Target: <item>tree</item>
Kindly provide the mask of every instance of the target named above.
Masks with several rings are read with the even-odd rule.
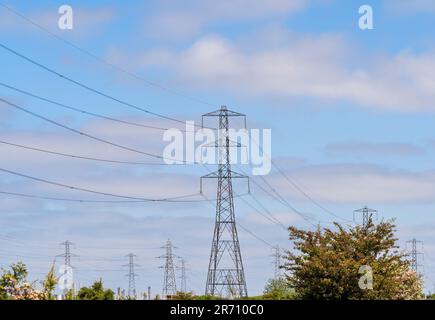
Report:
[[[21,262],[19,262],[10,266],[10,270],[2,269],[2,274],[0,278],[0,300],[40,300],[44,299],[44,293],[36,290],[35,290],[31,284],[26,281],[28,273],[26,266]]]
[[[269,280],[266,285],[263,294],[263,299],[274,300],[288,300],[295,299],[295,290],[292,288],[284,277],[280,277],[278,278],[274,278]]]
[[[405,254],[399,251],[397,240],[394,236],[395,226],[392,221],[382,222],[376,225],[370,220],[365,227],[359,226],[346,228],[335,222],[335,229],[324,228],[323,230],[319,227],[314,231],[304,231],[293,227],[289,228],[290,240],[294,241],[295,252],[288,252],[285,267],[289,284],[293,287],[300,298],[306,299],[416,299],[422,296],[422,281],[416,274],[411,271],[409,261],[405,259]],[[361,274],[362,266],[365,271]]]
[[[110,289],[104,289],[103,283],[101,279],[99,280],[94,282],[92,286],[90,287],[82,287],[79,291],[77,295],[77,299],[82,300],[114,300],[114,292]]]

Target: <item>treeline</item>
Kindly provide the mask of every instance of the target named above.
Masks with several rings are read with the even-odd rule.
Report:
[[[313,232],[289,227],[289,239],[293,246],[286,253],[282,267],[284,276],[269,280],[262,295],[244,299],[262,299],[285,300],[305,299],[316,300],[390,300],[433,299],[435,295],[423,295],[423,277],[412,270],[410,262],[405,252],[401,251],[397,243],[394,221],[382,221],[376,224],[371,219],[365,226],[344,226],[337,223],[331,228],[317,228]],[[17,263],[2,271],[0,279],[0,299],[31,300],[47,300],[56,299],[54,292],[58,280],[54,275],[54,265],[40,284],[41,289],[35,289],[36,284],[27,283],[28,272],[24,263]],[[121,294],[119,288],[116,295],[111,289],[104,288],[102,279],[96,281],[89,287],[80,288],[77,292],[71,290],[64,295],[63,299],[78,300],[100,300],[135,299]],[[184,300],[197,300],[220,299],[219,297],[199,296],[189,292],[180,292],[169,299]],[[148,299],[145,295],[139,299]],[[161,299],[158,295],[152,299]]]

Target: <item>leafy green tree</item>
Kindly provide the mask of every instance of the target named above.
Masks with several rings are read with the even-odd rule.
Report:
[[[41,300],[45,298],[44,293],[39,291],[35,290],[31,284],[27,282],[27,278],[28,272],[26,266],[21,262],[11,265],[9,270],[3,269],[0,279],[0,300]]]
[[[420,278],[410,270],[409,261],[405,258],[405,254],[399,251],[397,240],[394,236],[395,226],[392,221],[382,222],[376,225],[370,220],[366,227],[358,226],[346,228],[335,222],[335,229],[317,227],[316,231],[308,231],[300,230],[294,227],[289,227],[290,239],[294,244],[294,251],[288,252],[285,268],[287,272],[287,280],[300,299],[306,299],[419,299],[422,295],[422,283]],[[372,276],[372,287],[361,285],[361,279],[367,281]],[[360,274],[361,266],[369,266],[371,273]]]
[[[290,300],[295,299],[296,294],[294,289],[292,288],[284,277],[280,277],[276,279],[270,279],[267,283],[264,290],[262,299],[275,300]]]
[[[82,287],[79,291],[77,295],[77,299],[82,300],[114,300],[114,292],[110,289],[106,289],[104,288],[102,280],[101,279],[99,280],[94,282],[92,286],[90,287]]]

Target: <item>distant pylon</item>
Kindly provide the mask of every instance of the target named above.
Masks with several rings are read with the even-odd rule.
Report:
[[[356,223],[356,216],[357,214],[361,214],[362,216],[362,224],[363,228],[366,228],[368,225],[369,220],[373,218],[373,215],[377,215],[378,211],[373,209],[371,209],[366,206],[363,207],[363,208],[356,210],[354,210],[354,214],[353,215],[354,220]]]
[[[421,244],[421,248],[423,249],[423,242],[419,241],[414,238],[411,240],[406,242],[411,244],[411,248],[409,256],[410,256],[411,260],[411,269],[418,274],[422,275],[423,273],[421,269],[423,268],[423,265],[419,263],[420,259],[418,258],[421,256],[423,260],[424,256],[424,253],[419,251],[418,248],[418,244]]]
[[[281,252],[280,254],[281,248],[278,246],[276,246],[273,248],[274,252],[272,256],[274,259],[273,263],[274,265],[274,277],[275,279],[279,279],[281,276]]]
[[[159,257],[165,259],[165,265],[160,268],[164,268],[164,277],[162,294],[162,298],[166,299],[177,293],[174,259],[179,257],[173,254],[173,249],[176,247],[173,247],[171,241],[168,239],[165,246],[161,247],[166,250],[166,254]]]
[[[61,268],[61,272],[62,274],[59,281],[60,281],[60,285],[63,289],[63,295],[65,296],[68,292],[69,290],[73,289],[74,285],[73,274],[73,268],[71,264],[71,257],[76,257],[78,256],[72,253],[71,252],[71,248],[74,244],[67,240],[66,241],[60,244],[60,245],[64,246],[64,253],[56,256],[57,257],[63,257],[64,259],[64,264]]]
[[[129,263],[123,266],[128,266],[129,268],[129,273],[125,276],[127,276],[129,280],[128,291],[128,298],[131,299],[136,299],[136,293],[135,280],[138,275],[135,273],[134,268],[139,265],[135,263],[134,262],[134,257],[136,257],[137,256],[132,253],[129,254],[125,256],[129,258]]]
[[[229,126],[229,117],[243,117],[246,125],[246,118],[243,114],[228,110],[224,105],[219,110],[203,115],[203,117],[218,117],[219,123],[218,140],[214,142],[214,147],[218,147],[219,162],[217,171],[204,176],[200,179],[207,178],[218,178],[216,214],[214,234],[212,243],[205,294],[215,296],[214,295],[231,297],[247,297],[247,289],[236,225],[233,194],[232,178],[248,178],[231,170],[230,151],[230,147],[235,146],[239,148],[240,144],[231,142],[230,145]]]
[[[186,265],[186,261],[183,259],[182,258],[180,262],[181,264],[181,268],[180,266],[181,272],[181,277],[180,275],[181,285],[181,292],[187,292],[187,276],[186,272],[187,270]]]

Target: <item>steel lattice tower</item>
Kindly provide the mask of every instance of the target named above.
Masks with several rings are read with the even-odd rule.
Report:
[[[229,117],[243,117],[246,125],[246,117],[242,114],[228,110],[224,105],[219,110],[203,115],[203,117],[218,117],[219,121],[218,139],[213,145],[218,148],[219,163],[218,166],[218,171],[206,175],[201,178],[218,178],[215,226],[211,250],[205,294],[214,296],[241,297],[247,297],[247,290],[240,248],[236,226],[233,195],[232,178],[248,178],[231,170],[230,153],[230,149],[234,144],[230,145],[229,128]]]
[[[78,256],[72,253],[71,252],[71,248],[74,244],[68,240],[66,240],[66,241],[60,244],[60,245],[64,246],[64,253],[56,256],[57,257],[63,257],[64,259],[64,272],[63,276],[64,284],[64,295],[68,292],[67,285],[68,280],[67,275],[68,271],[73,269],[72,265],[71,264],[71,257],[76,257]]]
[[[362,224],[363,228],[366,228],[368,225],[369,220],[372,219],[373,215],[377,215],[378,211],[373,209],[371,209],[366,206],[363,207],[363,208],[356,210],[354,210],[354,221],[356,221],[355,219],[355,215],[358,214],[362,214]]]
[[[137,265],[134,261],[134,257],[136,257],[137,256],[132,253],[131,253],[125,256],[129,258],[129,262],[127,265],[123,265],[129,267],[129,273],[125,276],[127,276],[129,280],[128,291],[128,297],[131,299],[136,299],[136,295],[135,280],[137,276],[138,275],[134,272],[134,268],[139,265]]]
[[[423,257],[423,253],[418,251],[418,244],[421,244],[422,248],[423,246],[423,242],[419,241],[414,238],[411,240],[406,242],[411,244],[411,251],[409,255],[410,255],[411,261],[411,269],[418,274],[422,274],[422,272],[418,270],[420,269],[424,266],[421,264],[419,264],[419,256]]]
[[[181,282],[181,292],[187,292],[187,284],[186,265],[186,261],[183,259],[181,259],[181,265],[180,270],[181,268],[181,274],[180,278]]]
[[[176,282],[175,271],[174,258],[179,258],[173,254],[173,249],[176,248],[172,246],[170,239],[168,239],[165,246],[161,247],[161,248],[166,250],[166,254],[159,257],[165,259],[165,265],[160,268],[164,268],[164,277],[162,295],[163,298],[167,298],[177,293],[177,287]]]
[[[281,277],[281,258],[280,249],[282,249],[278,246],[277,246],[273,248],[274,252],[274,254],[272,255],[274,259],[273,264],[274,262],[274,278],[277,279]]]

